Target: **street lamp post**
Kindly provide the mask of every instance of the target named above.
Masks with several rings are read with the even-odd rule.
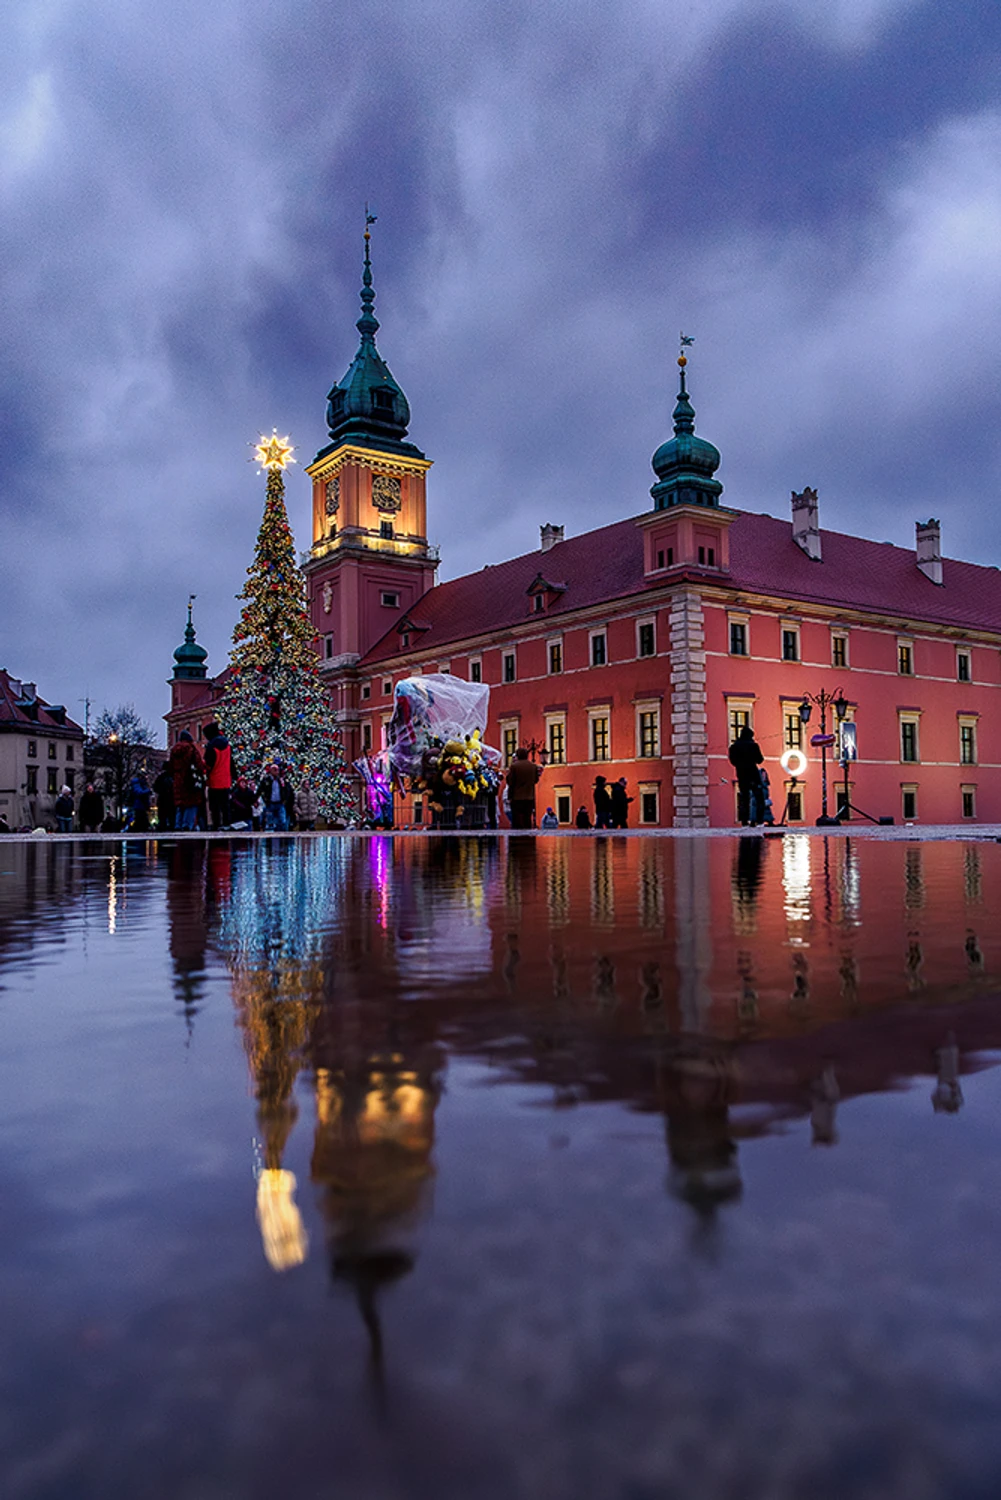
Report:
[[[816,822],[816,826],[830,826],[839,824],[840,816],[830,817],[828,813],[827,748],[834,743],[834,735],[827,732],[827,710],[832,707],[838,726],[844,720],[849,706],[840,687],[833,693],[823,689],[817,694],[804,693],[799,709],[799,716],[803,726],[808,723],[812,713],[812,704],[820,709],[820,733],[812,738],[811,743],[820,745],[822,761],[822,811]]]

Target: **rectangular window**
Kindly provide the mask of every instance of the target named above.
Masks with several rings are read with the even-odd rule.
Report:
[[[782,628],[782,660],[794,662],[800,660],[799,641],[799,631],[794,628]]]
[[[548,669],[550,674],[557,674],[562,672],[562,641],[554,641],[549,643],[548,654]]]
[[[959,725],[960,765],[973,765],[977,763],[976,729],[976,720],[960,719]]]
[[[47,775],[47,793],[55,796],[58,792],[58,774],[56,768],[49,768]]]
[[[637,653],[639,657],[650,657],[655,655],[655,626],[653,621],[643,621],[638,624],[637,633]]]
[[[715,565],[715,548],[701,545],[698,548],[698,561],[700,565],[714,567]]]
[[[555,802],[555,810],[560,825],[569,825],[572,821],[572,795],[569,788],[557,787],[554,794]]]
[[[962,815],[964,819],[972,819],[976,818],[976,788],[971,785],[961,787]]]
[[[730,701],[728,705],[728,744],[734,741],[743,727],[749,727],[753,729],[753,705],[747,702],[736,702]]]
[[[423,816],[424,806],[422,798],[415,798],[413,804],[413,819],[416,824],[423,823]]]
[[[902,790],[902,816],[905,822],[913,822],[917,817],[917,786],[903,786]]]
[[[786,710],[783,716],[784,738],[784,749],[801,749],[803,742],[803,725],[798,710]]]
[[[504,683],[510,683],[516,681],[516,660],[515,653],[512,652],[503,654],[503,668],[502,675]]]
[[[48,758],[54,761],[57,757],[57,745],[53,742],[48,742]]]
[[[37,758],[37,743],[34,739],[27,742],[27,757],[33,759]]]
[[[645,784],[641,783],[638,788],[639,796],[639,811],[641,824],[652,825],[658,824],[660,820],[659,805],[659,787],[655,784]]]
[[[747,642],[747,622],[731,620],[729,626],[729,653],[738,656],[744,656],[748,655]]]
[[[957,654],[957,679],[961,682],[970,682],[972,679],[971,666],[971,656],[969,651],[959,651]]]
[[[372,727],[371,722],[365,722],[362,726],[362,748],[364,753],[369,753],[372,748]]]
[[[518,747],[518,729],[514,726],[505,726],[502,730],[502,747],[503,757],[506,764],[511,762]]]
[[[361,686],[361,697],[364,701],[370,699],[371,693],[371,685],[368,681]]]
[[[482,680],[482,662],[480,658],[471,658],[469,666],[469,680],[474,683],[480,683]]]
[[[380,524],[380,536],[384,539],[392,539],[394,534],[392,521],[386,520],[382,520]]]
[[[393,690],[392,679],[384,679],[382,685],[382,692],[385,697],[391,694]]]
[[[786,794],[786,821],[790,823],[801,823],[804,817],[802,791],[788,782]]]
[[[592,716],[590,720],[591,740],[591,760],[596,761],[607,761],[609,757],[609,715],[602,714]]]
[[[441,675],[451,675],[451,669],[450,662],[446,662],[444,663],[439,663],[437,671]]]
[[[913,675],[913,649],[910,643],[902,642],[898,644],[898,670],[901,675]]]
[[[638,731],[637,738],[638,742],[637,749],[639,758],[656,758],[659,753],[659,709],[645,709],[639,711],[637,723]]]
[[[547,718],[546,724],[547,730],[547,745],[549,753],[549,760],[551,764],[565,764],[565,719],[561,716],[557,717]]]
[[[544,608],[544,597],[540,592],[534,596],[533,604],[534,604],[534,612],[542,612]]]
[[[390,608],[399,608],[399,593],[394,591],[382,591],[381,596],[381,605]]]
[[[832,666],[836,668],[848,668],[848,639],[846,635],[840,634],[832,634],[831,643]]]
[[[919,758],[918,749],[918,720],[911,718],[900,718],[900,758],[902,762],[917,762]]]
[[[73,743],[69,743],[66,747],[66,761],[72,761],[75,759],[75,751]]]
[[[330,634],[325,637],[325,655],[327,659],[331,659],[333,655],[333,638]]]
[[[607,658],[607,640],[605,632],[599,632],[591,635],[590,640],[590,657],[592,666],[601,666],[606,664]]]
[[[37,766],[31,765],[26,768],[26,792],[30,795],[37,794],[38,787],[37,782],[38,770]]]

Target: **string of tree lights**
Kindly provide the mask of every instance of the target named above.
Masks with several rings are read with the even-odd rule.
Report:
[[[296,559],[293,535],[286,514],[283,472],[293,458],[291,445],[275,433],[255,444],[255,457],[267,475],[266,501],[253,561],[247,572],[247,582],[238,597],[243,606],[234,630],[230,661],[231,673],[219,717],[232,743],[237,766],[255,782],[269,765],[277,762],[297,787],[306,782],[315,790],[321,813],[332,822],[347,822],[354,813],[340,737],[332,722],[330,705],[320,680],[315,630],[307,612],[304,579]]]

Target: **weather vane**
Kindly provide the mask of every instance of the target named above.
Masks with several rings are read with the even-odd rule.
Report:
[[[370,213],[368,201],[365,205],[365,237],[370,238],[370,228],[377,220],[377,215]]]
[[[258,442],[250,445],[254,450],[253,461],[257,462],[262,470],[284,470],[287,464],[296,462],[293,457],[294,448],[289,442],[288,436],[279,439],[276,429],[273,429],[272,436],[268,438],[262,434]]]
[[[192,610],[193,604],[197,596],[195,593],[190,593],[188,601],[188,622],[190,625],[192,618]]]
[[[685,349],[694,343],[694,336],[686,336],[682,331],[679,335],[680,346],[678,362],[683,368],[687,363],[687,359],[685,353]]]

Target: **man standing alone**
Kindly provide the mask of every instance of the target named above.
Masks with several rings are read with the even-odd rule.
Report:
[[[230,823],[230,794],[233,782],[232,752],[229,741],[223,734],[219,724],[214,721],[205,725],[203,731],[206,742],[205,761],[207,776],[209,808],[212,827],[216,832]]]
[[[507,772],[506,781],[510,802],[510,821],[513,829],[531,829],[535,822],[535,787],[542,773],[542,767],[531,761],[526,748],[519,747]]]
[[[750,727],[745,724],[729,749],[728,758],[736,773],[738,788],[738,820],[743,825],[757,826],[763,811],[763,799],[761,795],[761,778],[759,769],[763,760],[763,755]]]

